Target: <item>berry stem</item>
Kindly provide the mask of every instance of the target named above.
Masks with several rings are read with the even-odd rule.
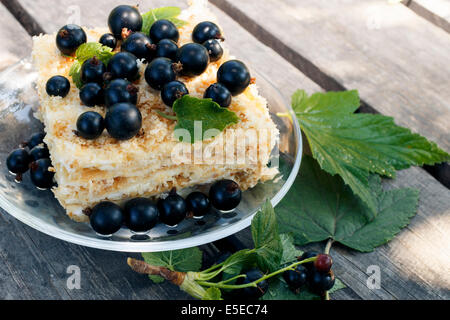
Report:
[[[331,249],[331,247],[334,241],[332,241],[334,240],[330,238],[328,241],[324,250],[324,253],[329,255],[329,253]]]
[[[329,253],[331,249],[331,247],[334,241],[330,238],[327,243],[324,250],[324,253],[329,255]],[[326,291],[325,294],[325,300],[330,300],[330,298],[329,291]]]
[[[158,110],[155,111],[159,114],[157,115],[159,115],[167,119],[172,120],[177,120],[177,117],[175,116],[169,115],[162,112]]]
[[[215,287],[223,289],[240,289],[250,287],[257,287],[257,283],[289,270],[295,270],[295,267],[301,264],[307,263],[310,262],[314,262],[317,258],[318,257],[313,257],[300,261],[296,262],[288,266],[273,272],[262,277],[254,281],[247,284],[237,285],[230,285],[226,284],[223,282],[215,283],[204,281],[197,281],[197,283],[203,286],[211,287]]]

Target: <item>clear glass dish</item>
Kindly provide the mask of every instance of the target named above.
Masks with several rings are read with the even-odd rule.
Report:
[[[276,113],[293,113],[291,107],[284,100],[276,88],[261,75],[254,72],[261,94],[267,99],[272,117],[280,131],[280,142],[278,146],[279,156],[272,163],[279,163],[281,175],[278,180],[262,183],[243,193],[243,199],[235,212],[225,213],[213,211],[200,220],[187,219],[174,228],[158,225],[145,235],[137,235],[124,228],[109,238],[99,237],[87,223],[78,223],[71,220],[49,190],[37,190],[30,181],[29,174],[24,174],[23,182],[17,183],[6,167],[5,163],[8,153],[29,137],[32,133],[42,129],[42,124],[32,116],[38,105],[38,98],[35,87],[36,74],[32,67],[29,59],[25,59],[0,73],[0,206],[10,214],[27,225],[53,237],[84,246],[115,251],[134,252],[147,252],[173,250],[197,246],[217,240],[233,234],[249,226],[252,218],[266,198],[270,198],[274,206],[280,201],[290,188],[299,170],[302,151],[302,139],[298,122],[293,115],[293,123],[287,118],[279,118]]]

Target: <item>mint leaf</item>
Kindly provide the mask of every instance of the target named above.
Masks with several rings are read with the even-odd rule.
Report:
[[[73,81],[77,88],[81,88],[83,85],[80,72],[82,64],[87,60],[95,56],[100,60],[106,65],[114,54],[112,51],[112,49],[99,43],[93,42],[88,42],[90,43],[85,43],[79,46],[75,54],[75,60],[71,67],[69,72],[69,76],[71,76]]]
[[[197,140],[201,140],[205,138],[205,132],[212,129],[222,131],[230,125],[238,123],[239,117],[233,112],[225,108],[220,107],[218,104],[210,99],[200,99],[186,95],[174,102],[173,110],[176,114],[177,124],[174,130],[185,129],[189,134],[190,142],[193,143]],[[201,125],[201,131],[196,134],[195,129],[199,130]]]
[[[184,26],[187,22],[176,18],[181,13],[181,9],[178,7],[162,7],[153,9],[142,15],[143,20],[143,24],[141,32],[148,34],[153,23],[158,20],[163,19],[169,20],[173,23],[178,27]]]
[[[223,300],[221,297],[221,293],[220,289],[213,287],[211,287],[206,290],[205,294],[202,298],[202,300]]]
[[[142,256],[147,263],[151,265],[158,266],[163,266],[173,271],[179,271],[183,272],[194,271],[199,271],[201,267],[202,257],[202,252],[198,248],[195,247],[191,248],[172,251],[156,252],[142,253]],[[162,277],[153,275],[149,275],[150,279],[157,283],[164,281]]]
[[[78,48],[75,55],[80,64],[91,58],[95,56],[106,65],[107,65],[110,60],[114,54],[111,48],[103,45],[97,42],[89,42],[81,45]]]
[[[372,213],[376,213],[376,200],[369,187],[369,179],[370,173],[376,173],[393,178],[396,170],[404,169],[414,165],[432,164],[446,161],[450,159],[450,155],[438,148],[436,144],[428,141],[423,137],[395,124],[392,118],[380,115],[366,114],[353,114],[359,105],[359,99],[356,91],[320,93],[309,96],[303,91],[298,91],[293,95],[292,102],[293,108],[310,145],[313,156],[319,163],[322,169],[333,175],[337,174],[341,176],[344,181],[371,209]]]
[[[80,65],[79,61],[75,60],[71,67],[71,68],[69,71],[69,76],[71,76],[74,83],[77,87],[77,88],[81,88],[83,85],[81,78],[81,72],[80,74],[81,68],[81,63]]]
[[[372,219],[368,207],[355,196],[352,191],[339,176],[332,176],[322,170],[317,162],[309,156],[303,156],[300,172],[289,192],[277,207],[277,216],[281,232],[290,232],[294,237],[295,243],[299,245],[331,239],[353,249],[363,252],[370,252],[376,247],[389,241],[403,228],[408,225],[410,220],[416,213],[418,201],[418,190],[406,188],[384,191],[381,186],[381,178],[377,175],[370,176],[369,190],[373,195],[375,201],[376,217]]]
[[[252,220],[251,227],[252,236],[256,251],[256,260],[258,265],[263,272],[271,272],[277,270],[280,265],[283,253],[282,243],[278,232],[278,228],[275,213],[270,201],[268,198],[260,210],[256,213]]]

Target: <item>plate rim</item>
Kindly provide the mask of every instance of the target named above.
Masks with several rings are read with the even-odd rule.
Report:
[[[47,225],[44,227],[40,224],[38,219],[30,215],[26,211],[16,207],[12,204],[0,194],[0,206],[9,214],[18,220],[34,229],[52,237],[71,243],[87,247],[118,252],[158,252],[170,250],[176,250],[195,247],[219,240],[236,233],[250,226],[251,221],[258,210],[247,217],[232,224],[223,227],[218,230],[213,230],[186,238],[166,241],[146,242],[137,241],[135,242],[126,242],[126,249],[123,241],[110,241],[106,238],[90,238],[83,235],[78,235],[52,225]],[[293,166],[288,178],[279,191],[270,199],[271,203],[274,207],[279,203],[291,188],[299,171],[301,163],[303,148],[303,141],[300,126],[291,105],[287,103],[283,96],[275,85],[263,75],[259,72],[255,72],[276,91],[290,113],[295,136],[297,141],[297,150]],[[9,68],[5,69],[3,72],[10,70],[20,64],[27,59],[23,59]],[[213,239],[211,239],[211,234],[214,234]]]

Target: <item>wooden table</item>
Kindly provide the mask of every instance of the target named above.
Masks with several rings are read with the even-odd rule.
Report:
[[[287,100],[295,89],[302,88],[310,92],[358,88],[363,102],[360,111],[379,113],[395,117],[397,123],[407,127],[438,143],[445,151],[450,151],[450,22],[450,0],[409,1],[359,0],[211,0],[213,9],[218,16],[234,54],[265,74],[275,83]],[[421,194],[417,216],[393,241],[376,249],[373,253],[361,254],[336,245],[331,252],[335,260],[335,272],[348,287],[332,295],[333,299],[450,299],[450,192],[444,184],[449,173],[448,164],[425,169],[412,168],[399,172],[397,180],[384,182],[386,187],[417,187]],[[0,299],[183,299],[189,297],[170,283],[153,284],[143,276],[131,272],[126,264],[126,257],[131,255],[87,248],[60,241],[31,229],[0,210]],[[82,26],[106,25],[107,15],[113,6],[124,3],[140,4],[141,11],[168,4],[186,7],[185,1],[130,1],[2,0],[0,11],[2,26],[0,54],[0,70],[28,55],[31,47],[31,36],[40,32],[53,32],[66,23],[70,16],[80,11]],[[66,285],[69,265],[78,265],[81,270],[81,290],[69,290]],[[372,290],[367,287],[367,267],[377,264],[381,269],[381,289]],[[216,245],[203,245],[205,261],[210,260],[217,252]],[[251,246],[251,237],[248,229],[237,234],[237,238],[247,246]]]

